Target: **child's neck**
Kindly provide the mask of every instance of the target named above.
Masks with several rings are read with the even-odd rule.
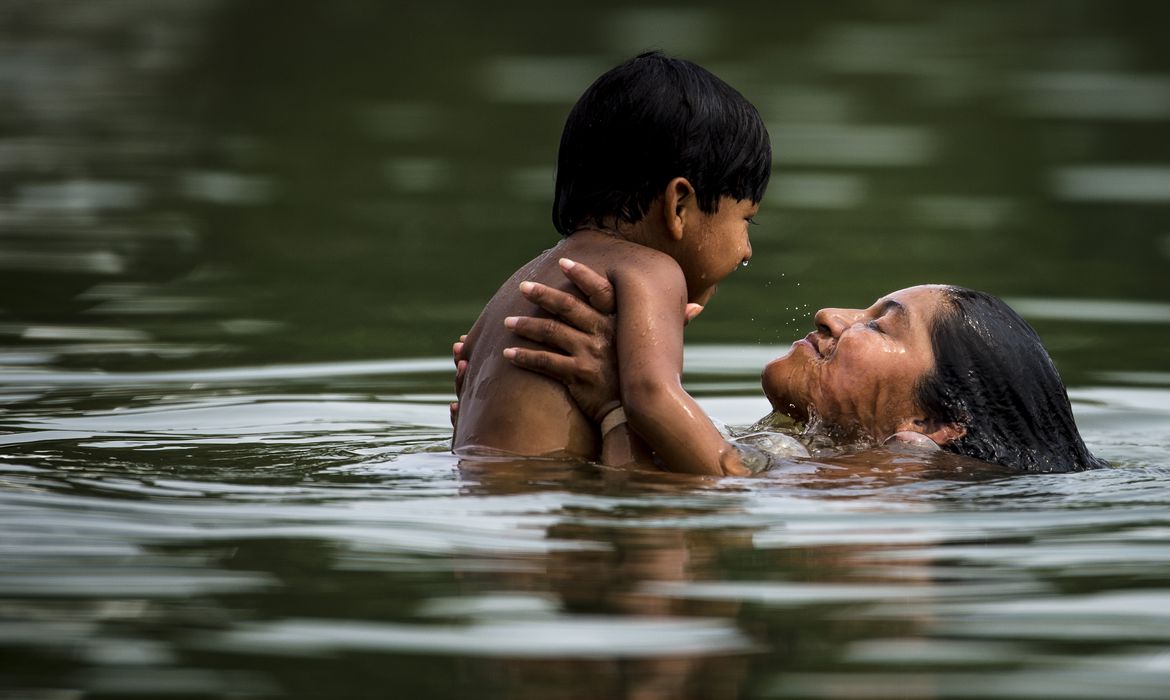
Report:
[[[655,227],[648,215],[634,224],[612,218],[605,221],[580,228],[578,232],[591,232],[648,247],[667,254],[674,253],[671,246],[673,242],[661,227]]]

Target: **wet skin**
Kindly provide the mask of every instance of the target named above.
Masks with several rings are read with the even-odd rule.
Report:
[[[613,284],[616,302],[616,332],[610,337],[616,350],[621,402],[628,424],[621,432],[631,429],[675,471],[715,475],[743,472],[739,457],[681,385],[683,334],[688,304],[708,301],[717,283],[752,256],[747,229],[759,203],[722,196],[712,212],[703,211],[693,187],[684,177],[670,181],[642,219],[634,223],[604,222],[578,230],[522,268],[493,296],[457,352],[470,362],[456,381],[460,407],[453,443],[456,452],[570,456],[594,459],[603,456],[597,428],[606,414],[596,402],[583,403],[560,382],[515,368],[519,349],[506,347],[515,342],[513,318],[537,312],[524,291],[533,285],[568,287],[558,268],[558,259],[570,257],[598,270]]]
[[[789,352],[769,362],[762,374],[762,386],[774,409],[802,422],[820,417],[827,427],[843,437],[867,437],[880,441],[902,431],[930,434],[940,427],[928,425],[914,398],[915,386],[935,365],[930,336],[931,322],[944,304],[941,286],[926,285],[908,288],[886,295],[866,309],[825,308],[815,314],[816,330],[794,344]]]
[[[804,422],[813,416],[820,419],[819,427],[842,439],[895,440],[924,448],[935,448],[963,435],[963,427],[927,420],[914,398],[915,386],[935,365],[929,329],[945,307],[943,286],[919,286],[891,293],[864,309],[823,309],[815,315],[816,330],[794,344],[789,352],[769,363],[763,373],[763,387],[774,408]],[[535,285],[524,295],[559,319],[514,318],[513,332],[545,347],[528,349],[513,357],[515,366],[539,372],[575,387],[574,396],[597,396],[610,399],[620,395],[615,380],[597,367],[613,362],[612,355],[598,350],[615,344],[615,328],[605,322],[607,305],[596,308],[580,298],[544,285]],[[613,297],[607,281],[584,265],[576,265],[569,274],[575,285],[591,299]],[[456,345],[457,365],[463,359]]]

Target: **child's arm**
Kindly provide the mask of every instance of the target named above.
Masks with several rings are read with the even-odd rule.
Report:
[[[672,471],[714,475],[747,473],[737,451],[727,443],[692,397],[683,388],[681,382],[683,363],[683,332],[687,294],[684,276],[674,261],[664,257],[653,256],[648,259],[629,262],[612,271],[617,301],[617,343],[622,402],[631,427]]]

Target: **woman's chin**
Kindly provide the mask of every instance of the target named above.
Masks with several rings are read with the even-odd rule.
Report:
[[[765,382],[764,392],[772,407],[772,415],[782,415],[794,421],[801,423],[807,422],[809,418],[809,407],[808,402],[792,396],[771,392]]]
[[[748,433],[761,432],[789,432],[798,433],[803,427],[803,423],[780,411],[773,411],[760,419],[748,429]]]
[[[809,402],[801,396],[800,387],[807,385],[807,374],[808,366],[806,353],[801,351],[800,342],[794,344],[789,352],[770,361],[763,370],[761,377],[763,392],[770,402],[774,412],[781,413],[801,422],[807,420],[807,407]]]

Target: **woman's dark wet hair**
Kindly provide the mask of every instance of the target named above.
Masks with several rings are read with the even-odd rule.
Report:
[[[1034,329],[1000,299],[985,293],[958,287],[944,287],[944,307],[934,319],[931,332],[935,369],[919,382],[916,399],[928,418],[965,427],[965,435],[945,445],[944,449],[981,460],[1031,472],[1069,472],[1108,466],[1107,462],[1091,455],[1078,432],[1063,382]]]
[[[761,201],[771,172],[771,147],[768,133],[757,110],[741,94],[708,71],[688,61],[652,52],[640,55],[600,76],[584,93],[570,113],[563,131],[558,156],[553,218],[556,229],[566,236],[583,225],[598,225],[611,216],[632,223],[640,220],[671,179],[684,176],[694,186],[701,211],[713,213],[721,196]]]

